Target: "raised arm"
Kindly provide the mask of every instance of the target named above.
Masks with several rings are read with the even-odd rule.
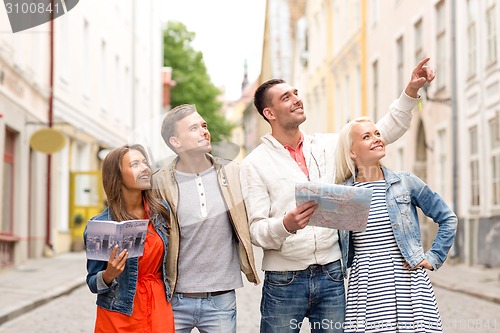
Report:
[[[402,136],[406,132],[410,125],[412,117],[412,110],[420,97],[418,94],[419,89],[423,87],[425,83],[430,83],[435,77],[434,71],[425,65],[431,58],[425,58],[419,62],[412,72],[410,80],[401,96],[391,104],[389,113],[379,120],[376,125],[387,145],[394,142]]]

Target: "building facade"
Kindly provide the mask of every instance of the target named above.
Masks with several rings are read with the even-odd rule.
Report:
[[[425,181],[449,203],[459,217],[458,236],[450,255],[458,260],[473,265],[500,266],[500,259],[493,255],[500,250],[500,60],[500,5],[498,0],[426,0],[417,2],[396,0],[345,1],[339,0],[318,0],[305,2],[302,15],[291,12],[292,1],[282,4],[282,13],[287,13],[290,24],[283,24],[283,18],[274,15],[269,0],[266,18],[266,36],[263,56],[261,82],[273,74],[272,69],[286,65],[280,57],[269,51],[277,47],[293,55],[289,70],[280,73],[291,73],[291,84],[298,87],[305,104],[308,119],[302,129],[308,132],[337,132],[347,121],[366,114],[376,121],[386,113],[389,105],[403,90],[415,65],[426,56],[432,57],[429,66],[436,70],[437,77],[430,85],[421,90],[422,102],[413,112],[414,116],[410,129],[402,138],[387,148],[387,157],[382,161],[390,168],[411,171]],[[430,247],[437,228],[435,224],[422,216],[422,230],[425,248]],[[272,28],[279,32],[280,38],[272,38]],[[292,46],[285,48],[281,40],[289,40]]]
[[[103,208],[105,203],[100,177],[100,167],[106,150],[128,143],[147,143],[154,155],[157,140],[149,133],[159,133],[157,119],[161,117],[162,105],[162,61],[163,43],[159,1],[139,2],[135,0],[100,2],[94,1],[81,2],[71,10],[54,20],[52,25],[48,23],[22,32],[12,33],[7,20],[1,19],[0,60],[3,82],[0,86],[1,113],[5,115],[0,121],[1,146],[4,156],[2,187],[2,225],[0,231],[0,252],[8,257],[5,266],[16,264],[32,257],[83,249],[82,233],[87,219]],[[30,134],[50,125],[64,135],[65,145],[61,150],[50,155],[37,152],[30,148]]]

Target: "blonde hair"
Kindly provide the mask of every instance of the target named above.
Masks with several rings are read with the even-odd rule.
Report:
[[[350,156],[350,152],[352,145],[352,136],[351,134],[353,126],[356,124],[364,122],[373,122],[367,117],[360,117],[351,121],[344,125],[339,134],[335,156],[335,171],[336,169],[335,178],[335,183],[339,184],[344,182],[351,177],[356,174],[356,166],[354,162]]]

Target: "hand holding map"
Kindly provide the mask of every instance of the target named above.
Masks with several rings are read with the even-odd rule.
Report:
[[[372,194],[372,189],[317,182],[304,182],[295,184],[295,194],[296,204],[299,205],[309,201],[315,201],[319,206],[312,215],[308,225],[335,229],[357,231],[362,231],[366,229]]]

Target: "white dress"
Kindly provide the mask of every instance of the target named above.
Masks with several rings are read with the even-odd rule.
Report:
[[[404,259],[396,243],[388,214],[385,196],[385,180],[365,183],[355,183],[354,186],[372,188],[373,193],[366,231],[360,232],[353,232],[353,239],[355,254],[349,277],[346,309],[345,332],[442,332],[442,325],[433,289],[426,270],[421,268],[411,271],[403,268]]]

